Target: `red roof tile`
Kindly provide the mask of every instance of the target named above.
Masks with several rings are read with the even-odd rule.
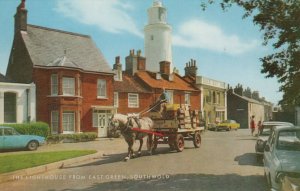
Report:
[[[122,80],[123,81],[115,81],[114,84],[114,91],[120,92],[124,92],[141,93],[152,93],[152,91],[144,85],[135,77],[125,73],[123,73]]]
[[[168,81],[170,80],[166,79],[166,75],[162,75],[162,78],[160,79],[156,79],[155,77],[155,73],[150,72],[146,71],[140,71],[136,73],[136,76],[146,83],[146,84],[152,88],[164,88],[170,90],[174,90],[193,91],[200,91],[200,90],[192,86],[191,84],[184,80],[181,76],[177,74],[173,74],[174,76],[173,81]]]

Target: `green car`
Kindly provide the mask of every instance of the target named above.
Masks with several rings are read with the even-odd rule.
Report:
[[[32,135],[22,135],[15,130],[14,128],[10,127],[0,126],[0,150],[22,149],[27,149],[32,151],[37,149],[38,147],[39,146],[45,143],[45,138],[40,136]]]

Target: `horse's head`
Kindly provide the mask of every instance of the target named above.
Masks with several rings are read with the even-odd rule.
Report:
[[[124,124],[125,126],[127,122],[127,118],[120,114],[113,114],[109,121],[109,127],[110,131],[115,131],[122,130],[123,127],[124,129]]]
[[[119,123],[118,120],[115,119],[115,114],[113,114],[109,120],[109,125],[108,126],[110,131],[117,131],[119,127]]]

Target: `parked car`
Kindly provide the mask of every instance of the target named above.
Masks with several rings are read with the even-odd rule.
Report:
[[[272,121],[266,121],[262,123],[262,127],[257,138],[257,140],[255,146],[256,155],[258,160],[262,159],[262,157],[264,153],[264,148],[272,130],[274,127],[283,126],[294,126],[293,124],[288,122]]]
[[[22,135],[15,130],[14,128],[10,127],[0,126],[0,150],[18,149],[22,149],[25,148],[32,151],[32,150],[36,150],[38,147],[39,146],[45,143],[45,138],[40,136],[32,135]]]
[[[282,183],[281,190],[284,191],[300,191],[300,177],[299,175],[294,177],[286,176],[284,177],[282,181]]]
[[[225,130],[229,131],[233,129],[236,130],[239,128],[240,128],[240,124],[235,121],[236,120],[225,120],[220,123],[216,125],[216,129],[215,129],[216,131],[221,130]]]
[[[275,127],[270,136],[265,147],[264,158],[264,171],[267,181],[269,185],[272,190],[280,190],[281,188],[282,181],[285,176],[299,177],[300,173],[300,127]]]

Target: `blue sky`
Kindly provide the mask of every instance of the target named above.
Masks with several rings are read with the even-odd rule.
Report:
[[[191,59],[196,59],[198,67],[198,74],[210,78],[226,82],[232,86],[236,86],[239,83],[245,87],[250,87],[251,90],[259,91],[261,96],[276,104],[281,98],[282,94],[278,92],[279,85],[276,79],[267,79],[260,73],[261,65],[259,58],[271,52],[273,48],[262,46],[262,32],[260,32],[258,26],[254,26],[250,18],[246,19],[242,19],[243,11],[238,7],[233,7],[224,13],[219,6],[215,5],[209,6],[205,12],[200,8],[201,0],[161,0],[167,9],[168,13],[167,21],[173,28],[173,65],[180,70],[180,74],[184,74],[184,65]],[[112,67],[115,56],[121,56],[122,64],[130,49],[140,49],[144,52],[143,30],[147,22],[147,10],[152,4],[153,0],[26,0],[26,7],[28,10],[28,23],[78,33],[86,34],[91,36]],[[0,37],[0,72],[5,74],[13,38],[14,15],[20,0],[0,0],[0,24],[2,31]]]

